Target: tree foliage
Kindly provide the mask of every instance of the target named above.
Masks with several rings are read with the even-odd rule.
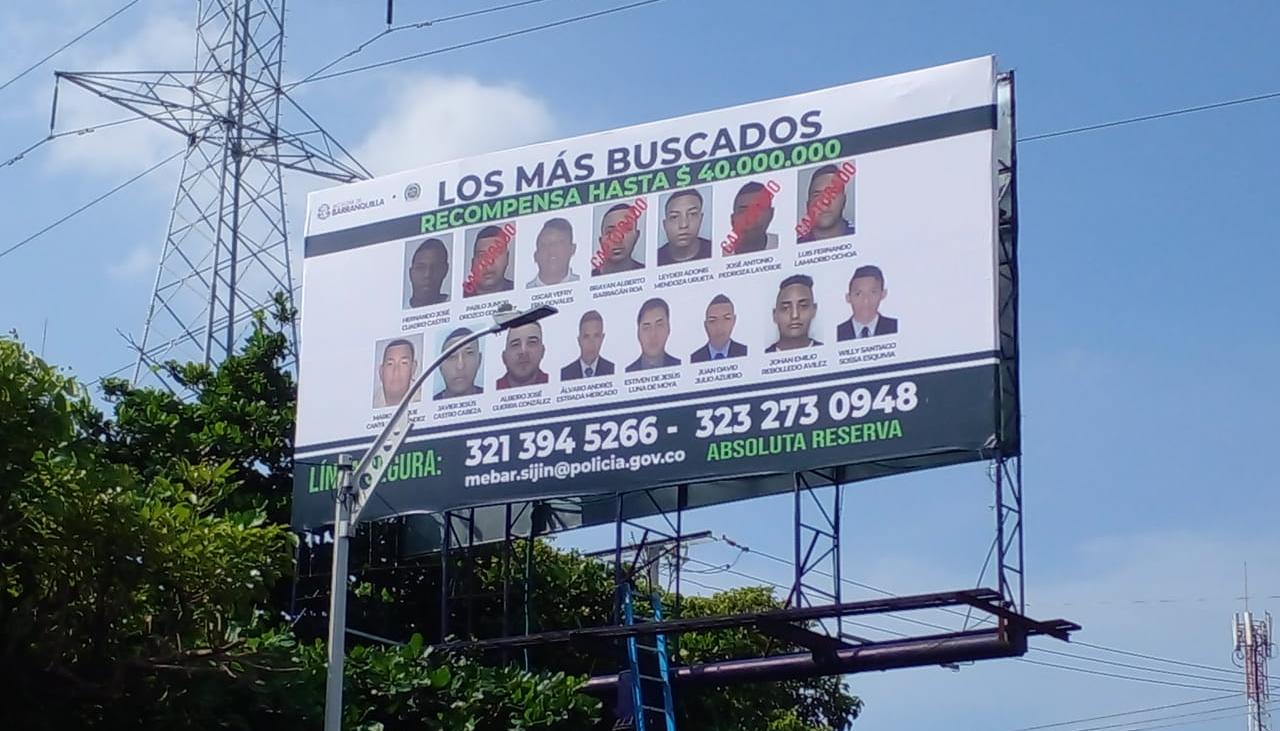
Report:
[[[86,727],[104,729],[318,727],[323,711],[325,649],[320,634],[288,613],[298,541],[287,525],[292,478],[294,384],[284,364],[293,356],[280,329],[293,315],[280,305],[273,319],[260,316],[241,350],[217,367],[166,363],[164,376],[181,394],[103,381],[104,413],[74,379],[43,362],[12,338],[0,338],[0,683],[11,701],[0,705],[0,728],[55,729]],[[357,644],[349,648],[344,729],[584,729],[608,727],[600,702],[576,692],[586,674],[617,668],[619,647],[593,652],[561,647],[529,658],[533,672],[483,659],[423,651],[438,626],[439,564],[393,560],[395,570],[365,570],[353,587],[352,618],[409,641],[402,647]],[[680,698],[684,728],[825,731],[845,728],[861,707],[838,677],[719,690]],[[534,630],[608,624],[614,610],[612,572],[602,564],[538,541],[532,546]],[[492,550],[477,558],[475,581],[485,597],[471,606],[475,635],[492,636],[501,633],[501,562]],[[701,662],[759,653],[766,639],[745,631],[681,638],[678,661]],[[685,617],[779,606],[766,589],[741,589],[711,597],[682,599]],[[324,576],[299,581],[301,588],[327,583]],[[514,563],[514,581],[523,581],[523,563]]]

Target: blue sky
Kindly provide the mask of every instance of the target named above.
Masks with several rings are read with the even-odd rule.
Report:
[[[1273,416],[1279,407],[1280,314],[1273,277],[1280,265],[1280,100],[1023,144],[1019,149],[1028,597],[1033,616],[1077,619],[1085,642],[1230,669],[1229,626],[1248,559],[1254,608],[1268,608],[1280,593],[1274,518],[1280,499],[1270,462],[1280,431]],[[1027,135],[1280,90],[1280,6],[1263,0],[1228,2],[708,2],[669,0],[620,14],[299,88],[298,100],[377,172],[844,83],[990,53],[1018,73],[1018,131]],[[0,261],[0,324],[37,347],[47,320],[46,356],[89,380],[131,360],[119,332],[140,331],[178,170],[171,165]],[[868,706],[859,728],[1016,728],[1201,698],[1218,694],[999,660],[951,671],[929,667],[850,678]],[[846,492],[845,575],[898,593],[958,588],[975,582],[991,535],[991,486],[979,465],[862,484]],[[48,145],[0,172],[1,250],[179,148],[170,134],[130,125]],[[47,128],[53,68],[186,66],[191,44],[189,3],[145,0],[52,62],[0,93],[0,160],[40,138]],[[380,2],[292,3],[285,66],[299,77],[382,29]],[[59,0],[0,8],[3,80],[122,4],[113,0]],[[348,61],[361,64],[603,8],[582,0],[549,0],[534,6],[392,35]],[[781,556],[789,551],[788,501],[771,499],[694,514],[689,522]],[[60,103],[70,120],[109,121],[126,115],[64,91]],[[1034,651],[1027,658],[1207,687],[1208,681],[1094,664]],[[397,21],[445,16],[472,5],[400,1]],[[734,569],[785,583],[785,568],[747,554]],[[1155,663],[1044,640],[1035,647],[1142,665]],[[732,561],[734,550],[710,543],[693,555],[714,565]],[[305,181],[290,182],[291,229],[298,233]],[[1190,728],[1237,729],[1243,719],[1200,716]],[[746,580],[723,572],[697,578],[710,586],[729,586]],[[1234,681],[1226,674],[1165,664],[1165,669]],[[564,542],[593,547],[606,539],[590,533]],[[1155,715],[1219,707],[1212,702]]]

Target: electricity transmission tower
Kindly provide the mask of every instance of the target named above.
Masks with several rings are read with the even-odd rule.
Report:
[[[169,359],[216,364],[233,352],[253,311],[268,305],[272,292],[284,293],[292,304],[294,285],[285,217],[283,175],[287,169],[346,183],[372,175],[288,95],[282,80],[285,0],[201,0],[197,6],[194,70],[57,72],[55,84],[70,83],[172,131],[185,140],[185,155],[141,340],[131,343],[137,355],[133,381],[153,375],[150,367]],[[280,126],[282,107],[306,121],[299,131],[286,131]],[[296,330],[289,334],[296,347]]]

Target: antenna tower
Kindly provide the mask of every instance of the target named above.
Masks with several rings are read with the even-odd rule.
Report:
[[[1268,660],[1272,655],[1272,619],[1269,612],[1261,619],[1255,619],[1253,614],[1248,608],[1247,583],[1246,579],[1245,611],[1235,613],[1233,625],[1234,659],[1244,669],[1249,731],[1266,731],[1270,728]]]

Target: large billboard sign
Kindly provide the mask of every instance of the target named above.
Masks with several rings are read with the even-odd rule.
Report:
[[[488,326],[499,307],[552,304],[559,315],[482,340],[447,360],[412,403],[414,429],[365,512],[368,517],[769,475],[823,467],[936,456],[945,463],[978,458],[1001,438],[1000,259],[994,157],[997,117],[993,58],[979,59],[808,93],[460,160],[310,194],[307,218],[296,444],[295,523],[308,528],[331,520],[334,462],[342,452],[358,457],[372,442],[417,374],[456,339]]]

